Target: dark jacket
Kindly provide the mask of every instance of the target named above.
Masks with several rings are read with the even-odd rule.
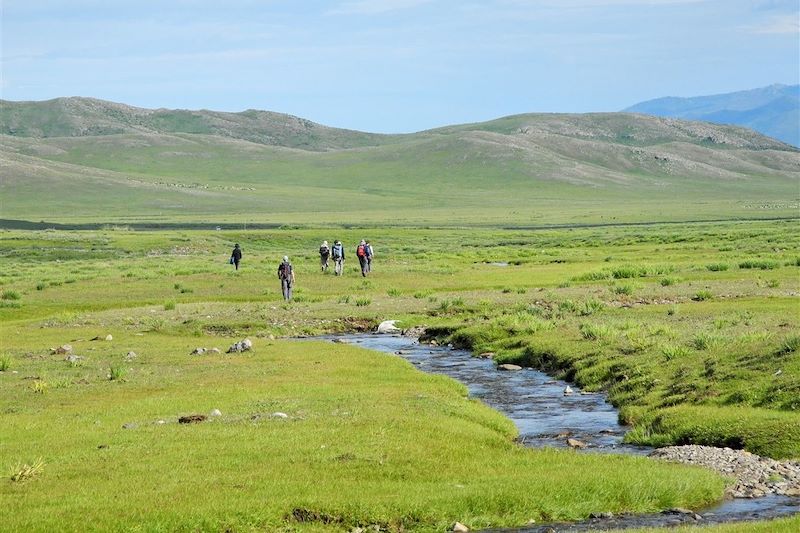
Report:
[[[236,262],[240,262],[242,257],[242,253],[241,248],[235,247],[232,252],[231,256],[234,260]]]

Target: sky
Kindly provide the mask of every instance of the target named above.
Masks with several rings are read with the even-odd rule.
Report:
[[[644,100],[665,96],[693,96],[729,92],[780,83],[800,84],[800,0],[465,0],[342,0],[338,1],[258,0],[0,0],[1,47],[0,93],[7,100],[42,100],[65,96],[93,97],[149,108],[211,109],[221,111],[261,109],[292,114],[331,126],[376,132],[410,132],[450,124],[481,121],[517,113],[616,111]]]

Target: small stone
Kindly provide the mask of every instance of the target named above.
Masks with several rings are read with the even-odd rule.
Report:
[[[166,424],[166,421],[164,420],[159,420],[155,423],[158,425],[162,425]]]
[[[563,392],[564,395],[570,395],[574,392],[572,388],[568,385],[569,386],[566,386]]]
[[[111,341],[113,340],[113,336],[111,334],[107,334],[109,335],[106,335],[105,340],[107,341]]]
[[[65,361],[72,363],[77,363],[85,359],[81,356],[75,355],[73,354],[69,354],[65,359]]]
[[[122,425],[122,428],[125,429],[135,429],[139,426],[135,423],[131,423],[133,422],[129,423],[126,423]]]
[[[452,531],[455,532],[465,533],[469,531],[469,528],[463,524],[459,522],[456,522],[453,526]]]
[[[518,365],[510,364],[502,364],[498,366],[498,370],[505,371],[517,371],[522,370],[522,367]]]
[[[206,351],[206,349],[201,347],[197,347],[189,354],[192,355],[201,355],[205,353]]]
[[[221,411],[218,409],[213,409],[210,413],[209,417],[210,416],[215,417],[218,417],[222,415]]]
[[[51,353],[56,354],[67,354],[71,352],[72,350],[72,346],[68,344],[64,344],[64,345],[57,347],[59,348],[51,349]]]
[[[694,512],[688,509],[677,507],[673,508],[671,508],[664,512],[667,514],[675,514],[692,515],[695,513]]]
[[[495,352],[483,352],[478,356],[481,358],[492,358],[495,356]]]
[[[268,335],[268,339],[271,340],[275,340],[275,336],[273,334],[269,334],[271,335]]]
[[[211,352],[209,353],[220,354],[221,352],[222,351],[218,348],[214,347],[207,351]]]
[[[137,355],[135,352],[131,351],[130,351],[126,354],[125,358],[128,360],[129,360],[133,359],[137,357]]]
[[[288,415],[286,413],[280,412],[275,412],[270,415],[273,418],[288,419]]]
[[[578,449],[582,449],[587,447],[587,444],[579,440],[571,438],[568,438],[566,442],[567,442],[568,446]]]

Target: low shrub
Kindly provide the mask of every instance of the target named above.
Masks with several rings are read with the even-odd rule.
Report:
[[[365,297],[360,297],[362,298],[357,298],[355,301],[355,305],[359,307],[369,306],[371,304],[371,300],[370,299]]]
[[[167,301],[164,305],[164,310],[166,311],[175,310],[176,306],[176,305],[175,301]]]
[[[702,301],[709,300],[713,298],[713,294],[708,290],[704,289],[697,292],[692,299],[696,301]]]
[[[706,269],[710,271],[718,272],[721,271],[726,271],[729,269],[729,265],[726,263],[712,263],[706,265]]]
[[[21,298],[19,293],[13,290],[4,290],[0,296],[0,299],[5,300],[18,300]]]

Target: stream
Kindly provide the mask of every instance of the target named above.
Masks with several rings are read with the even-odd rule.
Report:
[[[322,337],[402,357],[424,372],[447,375],[466,385],[471,396],[480,400],[509,417],[519,429],[520,441],[527,447],[568,447],[567,438],[579,440],[587,445],[582,452],[619,453],[645,455],[651,452],[651,448],[623,444],[623,436],[629,428],[618,423],[617,410],[607,402],[604,393],[584,393],[578,387],[529,368],[517,371],[498,371],[493,361],[472,356],[468,351],[420,344],[413,338],[396,335],[352,334]],[[800,513],[800,498],[772,495],[753,499],[727,499],[709,508],[696,510],[697,515],[678,512],[643,514],[624,514],[569,523],[537,524],[514,529],[503,529],[504,532],[531,533],[558,531],[580,531],[717,523],[775,518]],[[572,394],[564,394],[568,385],[572,390]]]

